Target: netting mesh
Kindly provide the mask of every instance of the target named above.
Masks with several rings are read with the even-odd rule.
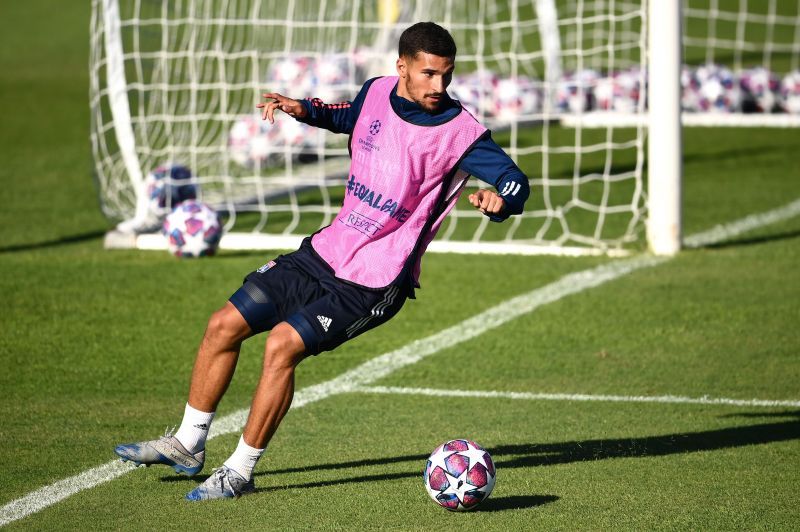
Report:
[[[684,3],[684,32],[685,62],[689,64],[718,63],[738,71],[758,65],[781,75],[800,68],[800,1],[794,0],[689,0]]]
[[[461,200],[440,232],[439,239],[462,242],[499,242],[524,245],[585,246],[603,250],[621,248],[639,239],[645,207],[643,177],[645,126],[588,128],[559,126],[563,114],[582,114],[599,105],[641,115],[645,106],[646,10],[641,2],[522,0],[414,1],[254,0],[93,0],[91,67],[92,141],[104,212],[113,219],[131,218],[147,189],[136,182],[160,165],[178,164],[191,168],[201,199],[225,214],[226,230],[283,235],[305,235],[330,223],[338,212],[348,163],[346,137],[303,127],[283,116],[275,128],[264,127],[254,109],[264,91],[275,90],[296,98],[319,97],[331,102],[352,98],[369,75],[392,74],[398,34],[415,20],[435,20],[451,31],[459,47],[456,76],[449,91],[493,130],[493,136],[530,178],[532,194],[524,214],[501,224],[492,223]],[[601,102],[594,88],[605,83],[609,91]],[[118,6],[118,31],[108,27]],[[471,179],[464,195],[483,185]]]

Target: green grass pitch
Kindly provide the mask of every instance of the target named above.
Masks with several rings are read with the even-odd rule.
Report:
[[[8,525],[8,529],[319,529],[638,530],[795,529],[800,519],[800,407],[443,397],[360,392],[339,394],[291,411],[256,471],[258,494],[238,500],[194,505],[181,499],[197,482],[160,468],[141,469],[72,496]],[[273,257],[273,253],[227,253],[210,260],[178,261],[162,252],[103,251],[102,234],[110,225],[100,214],[92,182],[88,132],[87,73],[89,2],[4,2],[0,26],[0,153],[0,299],[4,305],[0,320],[0,507],[49,484],[112,461],[116,443],[153,437],[180,420],[194,353],[209,313],[222,304],[248,272]],[[477,391],[634,396],[673,396],[800,401],[800,218],[795,217],[680,256],[540,307],[462,344],[454,345],[373,383],[382,386]],[[518,295],[555,282],[564,275],[614,261],[606,258],[494,257],[429,254],[425,259],[421,291],[391,323],[299,366],[297,390],[325,382],[366,361],[443,330]],[[687,235],[800,199],[796,130],[686,129],[684,211]],[[456,515],[435,507],[422,488],[421,471],[428,453],[440,442],[468,436],[488,448],[498,465],[498,481],[492,497],[477,512]],[[263,338],[246,342],[237,373],[218,416],[246,408],[259,372]],[[229,455],[239,435],[233,433],[208,441],[208,473]]]

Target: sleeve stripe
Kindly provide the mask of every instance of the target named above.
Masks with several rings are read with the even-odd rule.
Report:
[[[506,183],[503,187],[502,191],[500,193],[501,196],[505,196],[509,195],[514,196],[518,193],[521,188],[521,183],[515,183],[510,181]]]
[[[351,102],[347,102],[347,101],[334,104],[328,104],[324,103],[321,99],[317,98],[305,98],[315,107],[330,109],[346,109],[351,107]]]

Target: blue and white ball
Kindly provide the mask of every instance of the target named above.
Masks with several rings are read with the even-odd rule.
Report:
[[[742,93],[742,110],[745,112],[758,112],[771,113],[778,107],[780,84],[780,80],[776,74],[763,67],[749,68],[740,74],[739,80]]]
[[[792,114],[800,114],[800,70],[796,70],[786,75],[781,81],[780,90],[780,105],[783,110]]]
[[[166,163],[150,171],[145,178],[145,188],[149,204],[149,211],[154,215],[159,218],[169,213],[177,205],[187,200],[194,199],[198,196],[198,185],[194,182],[191,170],[185,166],[173,163]]]
[[[353,72],[353,79],[360,79],[361,74],[355,63],[353,55],[337,54],[329,54],[316,59],[314,66],[314,78],[316,85],[311,96],[318,98],[327,103],[336,103],[346,100],[350,93],[349,89],[351,68]]]
[[[616,72],[607,77],[597,79],[594,90],[594,96],[597,109],[602,110],[616,111],[626,113],[633,113],[638,109],[644,76],[639,68],[632,69]]]
[[[279,151],[280,131],[267,121],[263,120],[260,115],[252,116],[248,115],[237,120],[231,128],[228,138],[228,153],[231,159],[242,166],[249,168],[267,164],[271,158],[276,158]]]
[[[222,234],[222,227],[220,219],[216,211],[206,204],[195,200],[188,200],[177,206],[166,218],[162,227],[162,231],[167,240],[168,248],[171,253],[178,257],[185,258],[193,258],[214,255],[217,251]]]
[[[562,112],[573,113],[581,113],[592,110],[595,105],[594,89],[601,76],[595,71],[590,69],[586,69],[571,73],[567,73],[558,83],[556,89],[556,108]]]
[[[492,102],[492,114],[502,122],[511,122],[526,118],[533,118],[533,114],[540,112],[542,99],[540,91],[532,79],[523,76],[513,78],[506,78],[498,80],[494,87]]]
[[[465,511],[474,509],[492,493],[496,479],[496,470],[492,459],[488,452],[476,443],[466,439],[458,439],[446,442],[437,447],[430,456],[423,471],[424,486],[428,494],[435,503],[449,511]]]
[[[473,115],[477,117],[492,116],[495,110],[493,102],[495,90],[500,80],[493,72],[486,70],[480,70],[468,74],[455,76],[451,84],[448,88],[448,92],[452,97],[460,102],[463,107]]]
[[[315,69],[315,61],[313,57],[307,56],[294,55],[273,61],[268,69],[268,78],[265,80],[268,87],[275,91],[284,93],[309,95],[317,85],[317,81]]]
[[[281,155],[288,153],[295,159],[302,153],[309,151],[317,146],[317,142],[319,129],[298,121],[288,115],[280,114],[275,117],[275,123],[271,125],[277,132],[278,136],[274,146],[281,150]]]
[[[681,108],[686,111],[692,112],[696,112],[700,111],[700,84],[695,75],[694,69],[684,64],[681,69],[680,79],[681,85]]]
[[[691,75],[691,86],[696,87],[696,99],[693,103],[693,111],[713,113],[732,113],[738,111],[741,105],[741,93],[737,79],[728,68],[713,64],[706,64],[695,69]]]

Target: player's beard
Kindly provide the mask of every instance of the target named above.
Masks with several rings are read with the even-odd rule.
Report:
[[[425,94],[420,98],[415,95],[415,91],[411,79],[407,79],[405,85],[406,93],[410,95],[412,100],[426,111],[430,113],[436,112],[439,108],[444,97],[444,93],[429,93]],[[432,100],[428,98],[434,96],[438,96],[438,100]]]

